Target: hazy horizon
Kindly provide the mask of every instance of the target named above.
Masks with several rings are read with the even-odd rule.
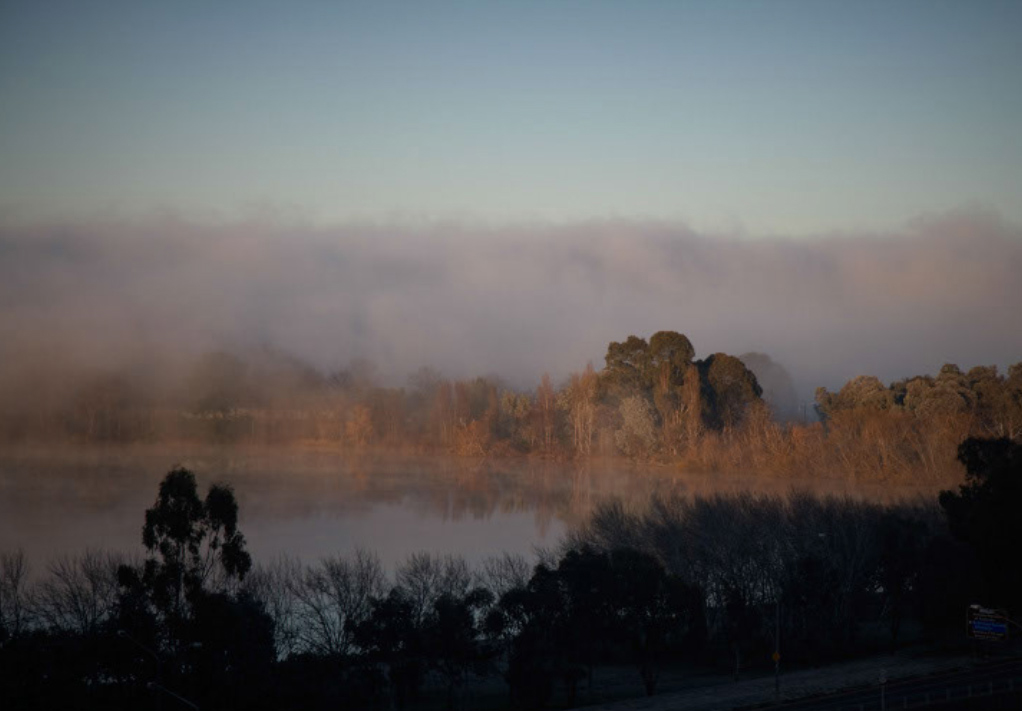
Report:
[[[700,234],[678,223],[625,221],[497,227],[450,223],[353,225],[321,228],[270,221],[211,225],[170,218],[30,228],[0,227],[0,355],[9,374],[16,374],[20,358],[49,352],[86,365],[114,367],[156,355],[166,358],[209,350],[277,349],[329,371],[361,358],[375,363],[384,382],[400,384],[417,368],[430,365],[450,377],[498,374],[517,387],[533,387],[545,371],[559,379],[591,362],[600,369],[608,341],[673,329],[689,336],[700,359],[714,352],[764,352],[791,371],[803,402],[819,384],[833,389],[855,375],[872,374],[886,381],[936,371],[944,363],[1005,366],[1022,359],[1022,227],[976,209],[919,220],[892,234],[840,234],[821,239],[756,239]]]

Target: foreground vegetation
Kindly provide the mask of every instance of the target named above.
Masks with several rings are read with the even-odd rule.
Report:
[[[883,505],[794,493],[787,497],[743,495],[655,499],[640,512],[611,503],[536,566],[514,556],[497,556],[473,571],[460,559],[424,554],[413,556],[390,576],[369,552],[307,564],[289,558],[254,567],[237,524],[238,507],[230,487],[214,486],[200,499],[192,472],[178,468],[167,475],[143,521],[144,557],[135,560],[95,553],[57,559],[45,575],[30,578],[25,558],[16,552],[0,555],[0,696],[20,708],[133,708],[190,703],[201,707],[310,708],[465,707],[470,680],[487,677],[503,681],[506,707],[572,706],[587,699],[595,665],[628,663],[635,668],[635,693],[654,693],[664,665],[724,666],[739,676],[747,664],[764,663],[780,638],[786,665],[821,661],[897,645],[909,623],[927,639],[960,638],[964,606],[976,602],[1022,611],[1022,575],[1010,564],[1022,542],[1022,523],[1015,512],[1022,497],[1022,445],[1002,440],[968,440],[958,449],[969,478],[957,492],[945,491],[937,503]]]
[[[698,360],[690,340],[678,332],[660,331],[647,340],[633,336],[609,344],[603,369],[585,368],[557,387],[545,376],[533,392],[513,391],[497,375],[452,382],[426,367],[410,377],[406,388],[378,385],[371,364],[360,362],[327,374],[279,353],[265,352],[246,358],[222,352],[208,354],[189,364],[143,363],[121,370],[85,370],[41,360],[36,371],[16,374],[0,383],[0,441],[121,442],[187,441],[273,444],[317,442],[349,450],[369,449],[468,456],[534,456],[566,459],[611,456],[675,463],[695,469],[840,477],[861,480],[951,484],[961,475],[954,451],[966,437],[1022,437],[1022,362],[1009,367],[1006,377],[990,365],[964,370],[946,364],[936,376],[920,376],[885,385],[872,376],[856,377],[837,392],[818,391],[814,417],[798,409],[789,375],[766,355],[750,353],[739,358],[719,352]]]

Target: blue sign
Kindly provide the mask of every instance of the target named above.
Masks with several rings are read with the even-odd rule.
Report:
[[[974,605],[969,608],[967,615],[967,626],[968,636],[975,639],[1002,641],[1007,639],[1009,633],[1006,615],[1003,611],[984,608],[978,605]]]
[[[974,620],[972,623],[973,632],[982,633],[1007,634],[1007,625],[1000,623],[981,620]]]

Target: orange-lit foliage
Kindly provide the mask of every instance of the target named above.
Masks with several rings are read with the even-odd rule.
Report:
[[[452,381],[425,367],[412,376],[408,388],[380,385],[372,365],[362,360],[326,376],[292,358],[267,353],[250,360],[223,353],[209,354],[159,380],[148,369],[75,371],[65,368],[47,378],[44,367],[18,388],[6,388],[0,398],[0,441],[140,442],[197,441],[268,445],[314,442],[352,449],[374,448],[467,456],[537,456],[558,458],[616,456],[689,468],[782,476],[837,477],[876,481],[950,482],[962,474],[955,457],[958,444],[968,436],[1022,438],[1022,364],[1012,365],[1005,376],[989,365],[965,371],[948,364],[935,376],[918,376],[888,385],[871,376],[855,377],[837,392],[817,391],[819,422],[783,423],[772,417],[754,375],[739,359],[720,353],[698,361],[687,338],[673,332],[660,332],[648,341],[633,336],[608,348],[607,366],[599,372],[590,365],[557,387],[546,374],[534,392],[511,391],[494,377]]]

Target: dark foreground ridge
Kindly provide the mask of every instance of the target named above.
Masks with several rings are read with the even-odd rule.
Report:
[[[58,560],[43,579],[31,583],[23,555],[0,554],[0,696],[14,708],[163,708],[447,709],[564,708],[605,703],[645,692],[649,700],[624,702],[620,708],[739,708],[774,702],[771,653],[782,650],[781,700],[815,696],[790,708],[870,708],[881,687],[904,707],[937,702],[968,709],[976,693],[992,704],[1014,697],[1020,661],[974,666],[969,653],[1010,655],[1012,643],[985,641],[970,651],[962,624],[969,604],[979,600],[1010,620],[1022,609],[1022,575],[1009,562],[1022,541],[1020,445],[1008,440],[967,440],[958,451],[969,477],[957,492],[942,492],[939,503],[883,505],[794,493],[784,498],[746,494],[654,498],[643,512],[606,504],[555,553],[546,554],[534,565],[513,556],[496,557],[474,572],[462,559],[415,554],[390,577],[373,554],[365,552],[306,565],[292,559],[254,567],[238,524],[238,507],[231,487],[213,484],[201,498],[192,472],[179,468],[168,473],[143,521],[144,558],[131,560],[93,553]]]

